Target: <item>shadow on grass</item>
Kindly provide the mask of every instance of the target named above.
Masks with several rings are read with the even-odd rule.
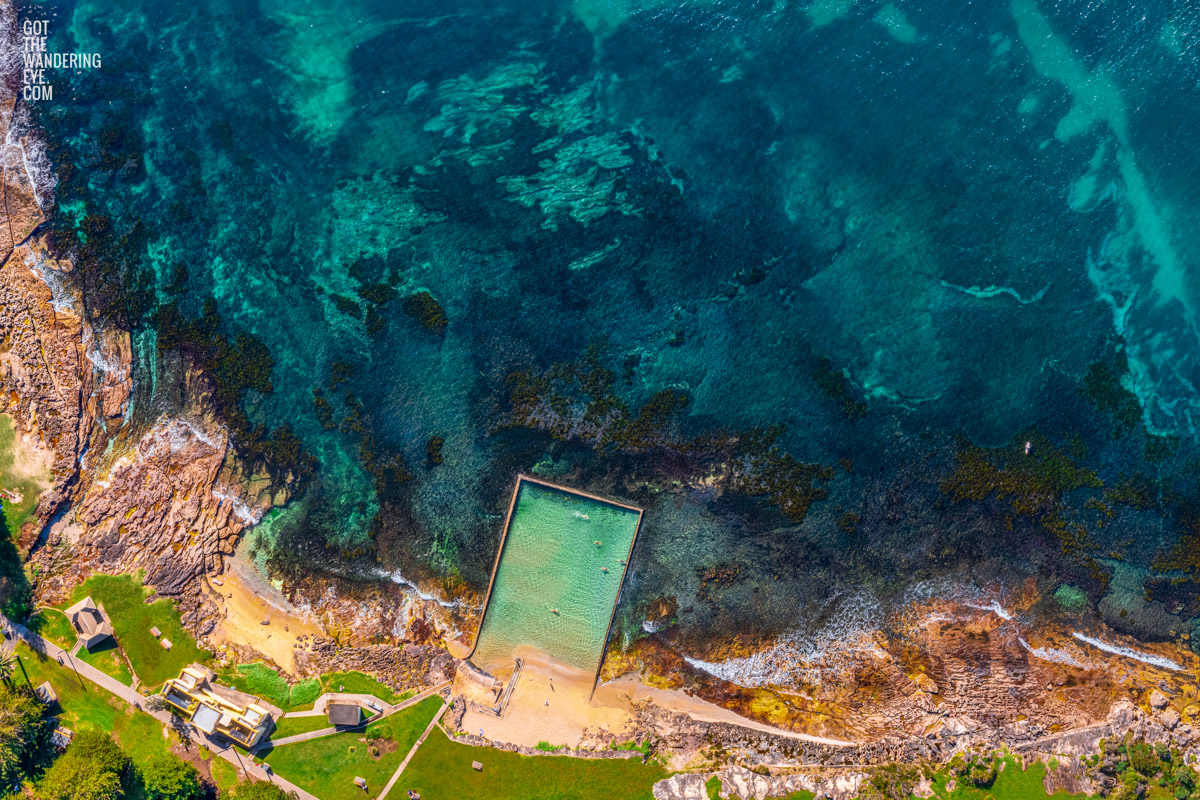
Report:
[[[92,647],[86,648],[89,655],[96,655],[111,651],[118,650],[118,645],[114,638],[110,636],[98,644]]]
[[[32,610],[32,593],[28,578],[24,569],[24,559],[14,542],[0,506],[0,611],[13,620],[24,620]]]

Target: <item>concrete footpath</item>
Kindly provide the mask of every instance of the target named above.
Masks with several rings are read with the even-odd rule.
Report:
[[[449,703],[443,702],[442,706],[410,750],[376,800],[384,800],[416,753],[432,730],[436,727],[444,714],[449,707]]]
[[[34,650],[56,661],[68,669],[72,669],[77,675],[127,702],[143,713],[148,714],[174,730],[171,711],[151,711],[142,706],[146,698],[134,690],[79,659],[72,657],[69,652],[0,614],[0,623],[5,634],[4,651],[10,651],[12,647],[10,643],[13,636],[18,637]],[[243,757],[231,747],[221,747],[189,727],[189,735],[192,741],[227,761],[256,780],[269,781],[288,791],[294,792],[302,800],[320,800],[316,796],[298,787],[274,773],[269,773],[260,766],[253,763],[249,756]]]
[[[250,752],[256,753],[264,749],[272,748],[323,737],[339,732],[359,730],[376,721],[405,709],[451,686],[452,681],[447,681],[424,690],[406,701],[388,707],[386,711],[373,715],[357,725],[341,728],[330,727],[273,740],[263,741]],[[307,717],[316,716],[325,712],[293,712],[284,716],[289,717]],[[365,695],[343,695],[340,697],[373,697]]]

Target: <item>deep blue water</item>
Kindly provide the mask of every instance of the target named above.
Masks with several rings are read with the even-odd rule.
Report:
[[[484,584],[515,473],[529,470],[634,499],[650,508],[623,614],[635,625],[642,603],[663,593],[696,606],[690,629],[785,628],[836,591],[896,597],[919,581],[1011,586],[1034,574],[1048,593],[1063,582],[1085,586],[1095,604],[1114,597],[1111,555],[1143,569],[1169,556],[1195,516],[1197,339],[1200,165],[1194,156],[1200,8],[1195,3],[1047,2],[981,3],[587,2],[129,2],[46,2],[57,50],[101,51],[105,68],[58,80],[60,96],[38,109],[62,174],[59,225],[106,213],[121,232],[142,223],[121,270],[125,289],[152,287],[130,319],[142,352],[134,425],[180,404],[177,359],[155,355],[153,308],[173,302],[191,318],[213,297],[225,332],[250,331],[273,355],[272,391],[241,396],[249,420],[269,431],[288,422],[319,465],[305,492],[268,524],[259,560],[272,566],[368,575],[370,564]],[[1052,449],[1095,471],[1107,488],[1139,474],[1156,487],[1152,506],[1115,502],[1096,487],[1066,491],[1058,515],[1089,530],[1086,552],[1065,553],[1038,518],[1016,518],[1003,499],[955,503],[940,486],[969,442],[1009,456],[1036,437],[1036,459]],[[617,398],[634,410],[666,388],[688,398],[685,409],[663,427],[673,447],[593,447],[585,426],[546,432],[555,411],[513,426],[510,375],[574,363],[596,342]],[[783,424],[777,451],[831,470],[803,522],[723,481],[733,463],[695,438]],[[1079,387],[1098,362],[1137,400],[1132,424],[1119,427]],[[1174,619],[1129,631],[1158,639],[1200,611],[1190,581],[1165,600]],[[694,600],[702,569],[738,563],[742,572],[709,604]],[[406,301],[428,291],[449,322],[424,328]],[[374,481],[363,462],[403,464],[409,480]],[[433,436],[443,438],[441,464],[426,453]],[[354,368],[330,384],[335,361]]]

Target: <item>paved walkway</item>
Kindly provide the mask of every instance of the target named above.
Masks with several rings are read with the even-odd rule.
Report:
[[[403,760],[376,800],[384,800],[429,734],[437,726],[445,712],[450,706],[444,701],[442,706]]]
[[[68,669],[73,669],[78,676],[117,696],[144,713],[148,714],[174,730],[171,711],[150,711],[142,705],[146,698],[136,691],[88,664],[71,656],[69,652],[40,636],[0,615],[0,625],[4,630],[6,638],[3,649],[10,650],[9,638],[13,633],[34,650],[57,661]],[[301,800],[320,800],[316,796],[265,770],[248,759],[244,759],[231,747],[220,747],[189,727],[188,732],[192,741],[226,760],[256,780],[270,781],[287,790],[295,792]]]
[[[250,752],[255,753],[261,750],[319,738],[343,731],[357,730],[371,723],[412,706],[432,695],[440,692],[451,685],[452,681],[447,681],[424,690],[411,698],[396,705],[388,706],[384,712],[373,715],[356,726],[338,728],[330,727],[273,740],[263,742]],[[295,712],[286,716],[290,717],[303,716],[317,716],[319,713],[307,712]],[[329,697],[337,698],[372,697],[368,695],[340,695],[334,694]]]

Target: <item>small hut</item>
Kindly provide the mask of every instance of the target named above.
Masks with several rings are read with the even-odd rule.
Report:
[[[336,727],[357,726],[362,720],[362,710],[359,705],[351,703],[331,703],[327,705],[326,712],[329,723]]]
[[[49,681],[45,681],[33,691],[38,700],[47,706],[53,706],[58,700],[57,695]]]
[[[65,613],[72,625],[80,642],[89,650],[105,639],[113,636],[113,627],[104,610],[88,596],[67,609]]]

